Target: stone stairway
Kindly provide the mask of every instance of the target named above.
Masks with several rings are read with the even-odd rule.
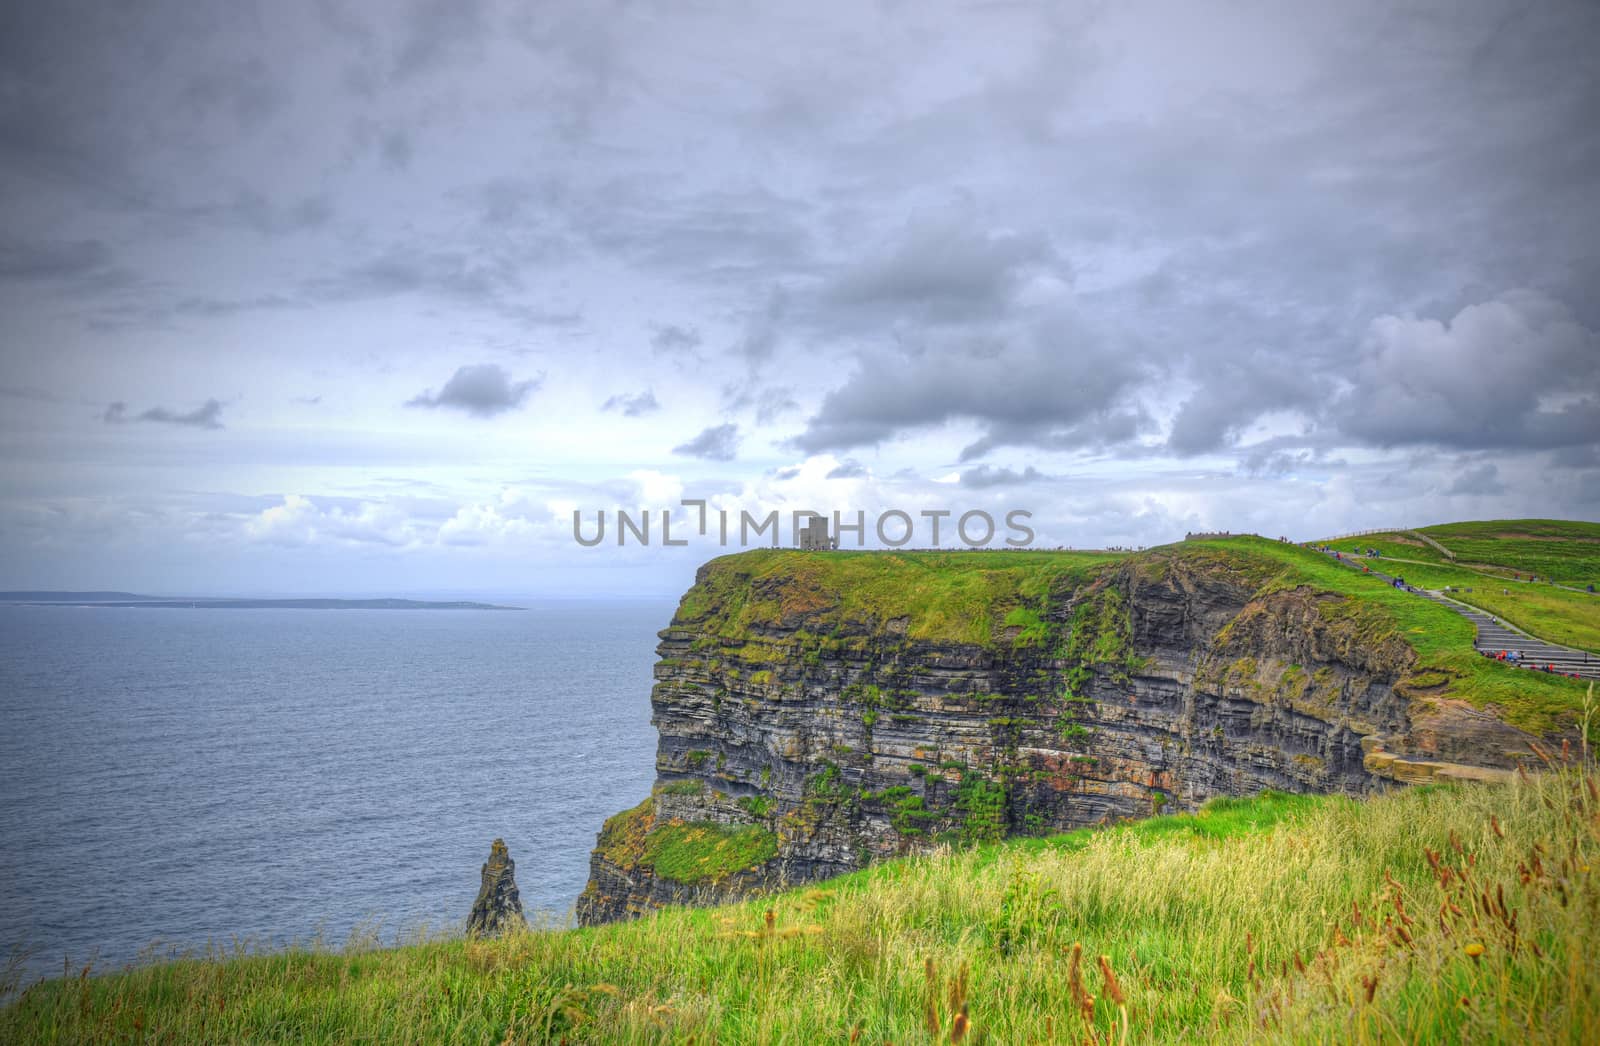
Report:
[[[1555,644],[1533,637],[1485,612],[1443,594],[1406,586],[1406,590],[1423,598],[1431,599],[1455,611],[1472,622],[1476,628],[1475,649],[1489,656],[1497,656],[1502,651],[1517,651],[1521,656],[1516,663],[1529,669],[1550,670],[1557,674],[1574,675],[1588,679],[1600,679],[1600,655]],[[1372,568],[1370,561],[1364,565],[1368,574],[1393,584],[1395,577]],[[1363,565],[1350,556],[1333,557],[1353,569],[1362,569]]]
[[[1434,596],[1438,601],[1451,607],[1475,624],[1477,631],[1475,646],[1480,652],[1496,655],[1501,651],[1517,651],[1521,655],[1519,663],[1527,667],[1542,669],[1548,666],[1558,674],[1576,674],[1584,678],[1600,679],[1600,656],[1543,641],[1522,632],[1487,613],[1442,596]]]

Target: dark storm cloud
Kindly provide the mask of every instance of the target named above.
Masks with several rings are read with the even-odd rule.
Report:
[[[1332,418],[1342,432],[1361,441],[1383,447],[1429,445],[1463,449],[1535,449],[1600,444],[1600,334],[1579,324],[1565,306],[1535,292],[1510,292],[1490,301],[1468,306],[1446,321],[1389,315],[1376,320],[1346,376],[1352,385],[1333,406]]]
[[[959,482],[961,486],[973,489],[982,489],[1033,484],[1047,481],[1053,478],[1040,472],[1030,465],[1020,472],[1007,468],[995,468],[984,465],[962,472]]]
[[[709,427],[687,442],[672,448],[672,453],[687,456],[716,461],[730,461],[735,458],[739,442],[738,426],[732,422],[716,426]]]
[[[602,404],[601,411],[617,411],[628,417],[639,417],[656,412],[662,409],[652,389],[636,394],[613,394]]]
[[[1211,452],[1233,444],[1243,430],[1268,411],[1296,411],[1315,417],[1333,388],[1329,379],[1278,353],[1262,349],[1252,352],[1196,360],[1194,376],[1201,388],[1178,408],[1168,435],[1167,448],[1181,456]]]
[[[130,417],[125,403],[120,401],[109,404],[101,419],[108,424],[122,424],[130,421],[149,422],[179,426],[214,430],[223,428],[220,417],[223,406],[217,399],[209,399],[201,406],[185,413],[162,407],[153,407]]]
[[[950,206],[915,214],[887,243],[881,244],[863,261],[836,274],[823,293],[824,301],[852,312],[920,316],[935,320],[977,321],[1006,309],[1030,269],[1065,271],[1065,264],[1056,258],[1047,240],[1037,232],[1021,233],[985,226],[968,200],[959,200]]]
[[[1033,327],[997,341],[976,335],[934,340],[914,350],[863,355],[847,382],[825,395],[819,410],[794,442],[802,451],[817,452],[875,445],[907,433],[954,421],[975,421],[987,431],[962,454],[965,461],[1004,445],[1038,445],[1069,449],[1131,440],[1144,422],[1140,409],[1125,402],[1148,372],[1133,352],[1117,349],[1069,312],[1042,317]]]
[[[487,418],[519,408],[542,383],[543,376],[516,381],[497,363],[460,366],[436,396],[430,389],[406,402],[406,406],[460,410],[477,417]]]

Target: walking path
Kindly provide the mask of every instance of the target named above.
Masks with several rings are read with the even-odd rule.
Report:
[[[1476,628],[1474,647],[1481,653],[1496,656],[1502,651],[1518,651],[1521,656],[1517,663],[1526,668],[1543,670],[1548,666],[1555,674],[1574,675],[1589,679],[1600,679],[1600,655],[1547,642],[1522,631],[1483,611],[1442,594],[1405,585],[1407,591],[1450,608],[1472,622]],[[1397,578],[1371,568],[1370,564],[1359,564],[1349,555],[1334,556],[1330,551],[1329,556],[1353,569],[1365,568],[1365,572],[1393,584]]]

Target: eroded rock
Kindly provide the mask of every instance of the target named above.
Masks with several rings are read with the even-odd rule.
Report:
[[[511,930],[524,928],[526,924],[518,889],[514,877],[514,863],[503,840],[498,838],[492,844],[489,859],[482,867],[482,879],[480,889],[468,919],[467,932],[470,937],[494,937]]]

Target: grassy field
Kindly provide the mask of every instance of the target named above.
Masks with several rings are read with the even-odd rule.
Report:
[[[1579,587],[1594,583],[1600,589],[1600,523],[1550,520],[1506,520],[1456,523],[1423,528],[1422,532],[1435,539],[1456,554],[1458,564],[1480,564],[1500,570],[1531,574]]]
[[[1277,573],[1263,583],[1263,589],[1304,585],[1360,598],[1343,609],[1366,618],[1364,629],[1375,639],[1392,632],[1405,640],[1419,655],[1416,678],[1437,677],[1444,685],[1443,696],[1462,699],[1478,707],[1495,704],[1507,722],[1539,734],[1575,717],[1585,694],[1584,684],[1564,678],[1519,670],[1478,654],[1473,647],[1474,628],[1466,618],[1431,600],[1395,589],[1386,582],[1343,566],[1322,554],[1294,545],[1257,538],[1235,538],[1168,547],[1175,556],[1207,555],[1206,550],[1229,550],[1241,560],[1276,563]]]
[[[886,863],[854,875],[737,907],[667,911],[637,922],[584,930],[534,931],[495,941],[441,941],[388,950],[312,951],[177,961],[108,975],[72,976],[32,987],[0,1013],[0,1042],[708,1043],[1385,1042],[1466,1041],[1577,1043],[1600,1041],[1600,968],[1589,951],[1600,932],[1600,785],[1567,769],[1501,787],[1416,788],[1366,801],[1276,796],[1213,803],[1199,814]]]
[[[1348,553],[1377,549],[1386,563],[1372,564],[1388,573],[1402,575],[1412,584],[1436,590],[1448,586],[1472,590],[1455,593],[1456,598],[1485,610],[1542,639],[1600,653],[1600,596],[1543,583],[1516,582],[1516,572],[1527,578],[1539,563],[1564,565],[1569,584],[1587,577],[1600,577],[1600,539],[1590,542],[1588,535],[1600,532],[1600,525],[1543,521],[1505,521],[1492,523],[1458,524],[1424,530],[1441,542],[1449,534],[1448,549],[1471,549],[1471,562],[1464,551],[1453,565],[1434,549],[1406,534],[1375,535],[1331,542],[1329,546]],[[1538,539],[1494,538],[1487,534],[1537,533]],[[1478,535],[1465,541],[1458,534]],[[1546,566],[1540,577],[1551,577]],[[1545,553],[1542,561],[1533,553]]]
[[[1507,520],[1456,523],[1420,528],[1422,532],[1455,553],[1457,566],[1475,568],[1505,579],[1533,576],[1580,588],[1593,583],[1600,589],[1600,523],[1550,520]],[[1376,547],[1385,555],[1429,562],[1448,563],[1447,558],[1409,533],[1396,532],[1330,542],[1330,546],[1346,551]]]

